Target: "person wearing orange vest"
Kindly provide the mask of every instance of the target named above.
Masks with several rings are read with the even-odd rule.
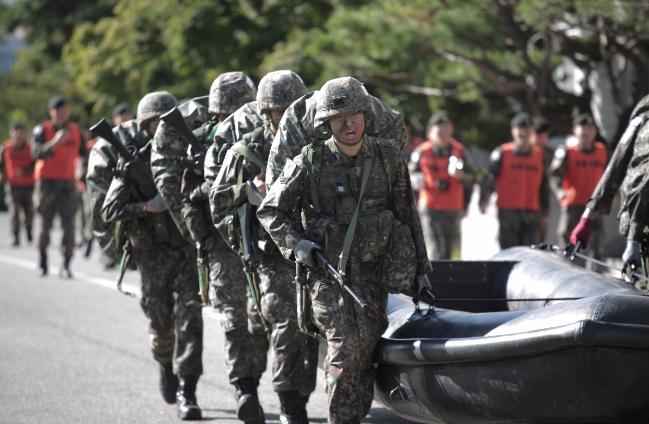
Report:
[[[33,202],[32,198],[34,187],[34,162],[31,156],[30,144],[23,125],[17,124],[12,127],[10,134],[11,138],[4,143],[0,151],[0,184],[4,184],[5,180],[9,184],[11,197],[10,212],[11,229],[13,237],[12,246],[16,247],[20,245],[20,215],[21,209],[24,216],[24,225],[28,242],[32,242]]]
[[[33,132],[34,140],[32,147],[32,156],[36,160],[35,167],[37,210],[41,217],[41,225],[38,240],[39,258],[38,269],[41,276],[48,275],[47,248],[49,244],[52,225],[55,216],[59,215],[63,231],[62,247],[63,255],[63,265],[59,274],[65,278],[72,278],[70,265],[75,245],[75,226],[74,221],[77,204],[75,177],[78,157],[86,155],[86,146],[80,129],[77,124],[69,121],[70,109],[65,98],[60,95],[51,98],[48,104],[49,120],[35,127]]]
[[[550,186],[561,206],[560,222],[558,232],[559,239],[569,244],[571,231],[577,224],[585,209],[590,196],[604,172],[608,158],[608,153],[605,144],[596,140],[597,130],[591,114],[581,114],[573,120],[573,129],[574,139],[570,140],[556,150],[550,168]],[[593,219],[591,241],[589,250],[595,258],[602,258],[603,227],[600,218]]]
[[[554,150],[547,144],[549,137],[549,133],[550,127],[548,122],[543,116],[537,116],[533,118],[534,132],[532,137],[532,141],[535,146],[537,146],[542,149],[544,160],[544,170],[548,170],[554,155]],[[549,216],[549,207],[545,210],[542,213],[540,224],[540,231],[539,242],[546,242]]]
[[[502,249],[520,245],[529,245],[538,243],[540,230],[541,217],[549,208],[548,186],[542,150],[532,143],[532,120],[529,114],[522,112],[515,115],[511,122],[511,132],[513,140],[500,146],[492,151],[488,171],[482,183],[479,204],[481,212],[485,213],[490,196],[495,190],[497,194],[497,201],[499,225],[499,242]]]
[[[410,158],[410,170],[415,180],[419,179],[419,209],[429,260],[450,259],[454,250],[460,248],[460,221],[466,210],[474,181],[473,168],[467,158],[463,144],[453,138],[454,125],[445,111],[440,111],[433,115],[428,122],[427,140],[414,150]]]

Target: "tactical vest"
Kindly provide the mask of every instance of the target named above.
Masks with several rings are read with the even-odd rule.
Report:
[[[450,144],[449,154],[441,156],[435,154],[433,144],[429,142],[424,143],[420,148],[421,155],[420,157],[419,166],[424,177],[425,184],[424,188],[420,191],[419,200],[421,206],[434,210],[451,211],[461,211],[464,206],[464,187],[459,179],[449,175],[448,170],[449,159],[452,155],[459,159],[464,159],[464,146],[460,143],[454,140]]]
[[[10,185],[15,186],[34,186],[34,162],[31,155],[30,145],[27,143],[20,147],[15,146],[13,140],[7,140],[4,144],[4,148],[2,152],[7,179]]]
[[[303,156],[310,187],[309,195],[304,197],[302,206],[306,228],[307,237],[323,245],[328,260],[333,264],[337,263],[342,249],[346,231],[358,202],[361,180],[361,175],[350,175],[353,169],[342,161],[329,163],[323,167],[324,142],[308,145],[303,152]],[[396,175],[396,154],[378,141],[368,146],[373,150],[371,174],[360,207],[356,231],[350,254],[351,258],[356,258],[362,262],[367,262],[379,259],[386,253],[395,218],[391,208],[392,189]],[[320,172],[313,172],[316,165]]]
[[[35,165],[35,176],[36,180],[67,180],[71,181],[75,179],[75,174],[77,161],[82,140],[81,133],[78,126],[73,123],[68,123],[67,126],[68,131],[67,140],[55,148],[52,152],[52,156],[44,159],[37,159]],[[50,140],[55,136],[56,130],[51,122],[49,121],[42,124],[43,131],[43,135],[45,142]]]
[[[502,153],[500,171],[496,179],[497,204],[500,209],[512,209],[534,211],[538,211],[540,207],[540,191],[544,170],[543,154],[539,147],[534,146],[531,153],[526,155],[516,154],[514,144],[510,142],[502,145]]]
[[[561,206],[581,206],[585,205],[600,179],[605,170],[607,159],[607,151],[605,146],[599,142],[595,142],[592,152],[584,152],[580,150],[578,146],[571,146],[566,149],[567,159],[565,175],[562,184],[566,196],[561,202]]]

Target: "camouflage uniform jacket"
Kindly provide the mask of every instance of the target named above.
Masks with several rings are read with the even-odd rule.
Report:
[[[214,222],[219,222],[228,214],[248,201],[247,188],[247,181],[251,180],[258,175],[263,177],[266,167],[261,167],[248,158],[235,147],[229,149],[219,173],[210,193],[210,204],[212,208],[212,218]],[[269,154],[273,136],[267,125],[265,125],[246,135],[234,145],[244,146],[261,161],[265,164]],[[263,241],[268,238],[258,232],[264,232],[256,221],[253,231],[253,237]],[[268,243],[264,251],[267,257],[278,254],[273,243]],[[235,251],[240,250],[241,246],[232,246]]]
[[[192,240],[189,230],[183,219],[183,213],[184,197],[181,191],[181,184],[183,173],[186,168],[184,161],[187,156],[189,142],[182,137],[180,133],[165,122],[160,122],[152,143],[151,158],[151,167],[155,184],[162,197],[169,208],[171,216],[182,234],[188,241]],[[194,129],[208,122],[207,107],[194,99],[182,104],[178,107],[188,126]]]
[[[323,248],[330,261],[336,260],[341,250],[343,238],[356,204],[361,184],[364,163],[366,158],[371,158],[372,168],[363,198],[355,238],[351,251],[350,264],[370,260],[380,259],[387,249],[389,235],[395,218],[410,227],[415,248],[417,274],[426,274],[432,270],[428,260],[421,226],[415,204],[409,178],[406,160],[394,143],[367,136],[358,154],[352,158],[340,152],[332,138],[324,142],[314,144],[312,167],[319,200],[320,215],[313,214],[311,182],[307,169],[309,164],[307,147],[294,160],[288,160],[276,184],[271,187],[258,211],[258,218],[275,242],[286,259],[293,259],[293,247],[300,239],[307,238],[323,244]],[[389,172],[391,157],[396,159],[393,163],[395,170]],[[304,222],[300,220],[299,212],[304,213]]]
[[[588,208],[592,211],[603,214],[608,214],[615,195],[619,188],[621,193],[621,205],[618,217],[620,221],[619,233],[630,240],[646,242],[647,235],[649,231],[648,213],[649,205],[649,127],[646,123],[648,118],[649,104],[649,96],[645,96],[639,103],[632,114],[630,122],[612,155],[604,173],[587,204]]]
[[[117,175],[113,177],[105,197],[101,212],[104,222],[111,224],[119,221],[123,221],[130,240],[134,248],[149,248],[163,244],[183,248],[192,247],[184,241],[175,226],[168,211],[151,214],[144,209],[148,199],[136,199],[130,182],[121,176]],[[139,130],[139,127],[135,121],[130,121],[116,127],[115,131],[122,143],[131,151],[140,148],[137,154],[143,160],[150,161],[150,141],[144,132]],[[150,171],[147,177],[152,181],[153,177]]]
[[[263,126],[264,122],[257,110],[257,105],[255,101],[246,103],[220,123],[210,147],[206,155],[204,170],[205,179],[208,183],[212,184],[218,175],[220,167],[230,146],[247,134],[252,132],[257,128]]]
[[[299,154],[302,148],[316,140],[326,140],[331,136],[329,128],[323,125],[314,128],[314,121],[316,110],[317,91],[305,95],[293,102],[285,112],[279,125],[279,129],[273,141],[266,172],[266,185],[270,187],[282,172],[285,162]],[[401,150],[406,146],[407,140],[403,118],[400,113],[390,109],[387,105],[377,98],[370,95],[370,109],[366,114],[366,134],[373,136],[379,136],[383,139],[393,140]]]

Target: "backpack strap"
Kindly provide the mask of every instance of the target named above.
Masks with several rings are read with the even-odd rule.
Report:
[[[263,172],[266,167],[266,161],[263,160],[260,155],[248,146],[248,143],[253,142],[262,134],[263,128],[259,128],[252,133],[251,133],[250,137],[246,137],[232,145],[231,149],[236,153],[258,166]],[[239,166],[239,169],[237,179],[237,183],[239,184],[243,183],[243,166]]]
[[[303,155],[303,159],[305,167],[309,180],[311,199],[314,213],[319,216],[321,208],[320,210],[318,191],[313,168],[314,145],[312,143],[306,147],[305,155]]]
[[[373,162],[372,157],[367,157],[364,162],[363,167],[362,181],[360,191],[357,202],[357,204],[346,232],[341,253],[339,258],[338,271],[344,274],[349,260],[351,247],[355,235],[361,204],[365,189],[371,173],[372,164]]]

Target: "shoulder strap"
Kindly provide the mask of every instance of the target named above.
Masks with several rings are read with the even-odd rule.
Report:
[[[306,153],[304,156],[304,163],[305,167],[309,180],[310,187],[311,197],[313,208],[315,215],[320,214],[320,209],[318,192],[314,174],[313,165],[314,145],[312,144],[306,147]]]
[[[363,171],[361,187],[357,202],[357,204],[346,232],[341,253],[339,258],[338,269],[344,275],[349,259],[349,256],[353,239],[354,239],[357,222],[361,204],[364,193],[371,171],[373,160],[372,162],[372,157],[367,157],[364,162],[363,167]]]
[[[243,156],[248,160],[256,165],[261,169],[264,170],[266,166],[266,164],[257,153],[241,141],[239,141],[230,148],[235,152]]]

